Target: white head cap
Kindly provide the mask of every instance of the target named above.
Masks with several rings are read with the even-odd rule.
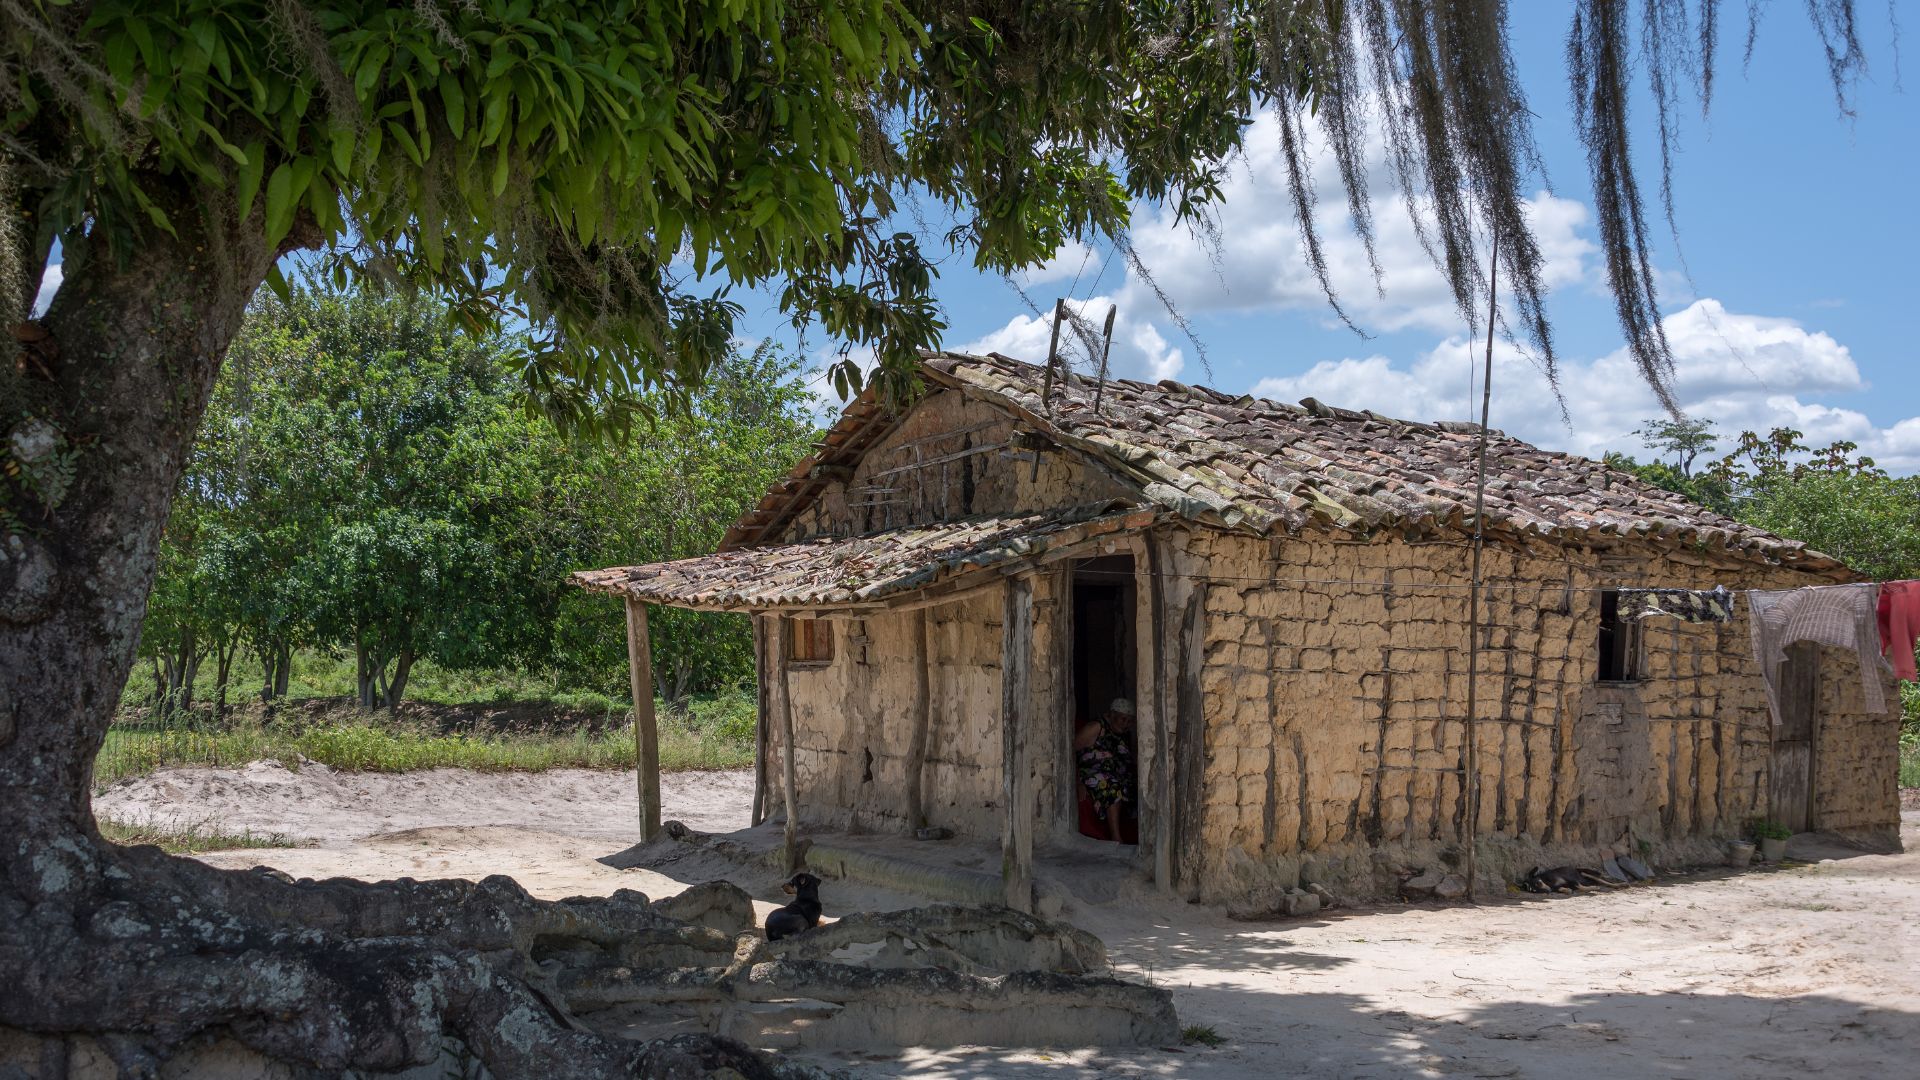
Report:
[[[1129,699],[1122,696],[1113,700],[1109,707],[1110,712],[1131,716],[1134,715],[1134,709],[1133,702]]]

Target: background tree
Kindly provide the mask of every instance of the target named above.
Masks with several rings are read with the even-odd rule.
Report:
[[[1643,445],[1659,453],[1673,454],[1673,466],[1683,478],[1691,479],[1693,475],[1693,463],[1701,454],[1712,452],[1718,440],[1713,433],[1713,422],[1707,419],[1665,418],[1652,418],[1632,433],[1641,439]]]
[[[786,281],[785,308],[850,344],[871,344],[893,389],[907,391],[915,350],[938,340],[929,262],[891,216],[904,192],[945,205],[961,222],[948,238],[983,268],[1015,270],[1095,232],[1123,238],[1131,198],[1169,204],[1185,219],[1204,214],[1256,108],[1277,106],[1309,261],[1322,272],[1298,123],[1310,106],[1324,116],[1363,237],[1372,236],[1361,169],[1366,102],[1379,99],[1396,176],[1435,216],[1427,238],[1464,311],[1477,295],[1476,225],[1492,226],[1521,327],[1551,363],[1539,268],[1521,197],[1533,149],[1497,0],[1461,2],[1031,4],[850,0],[713,5],[504,0],[398,6],[348,0],[5,0],[0,27],[0,322],[17,323],[58,240],[66,278],[44,318],[13,330],[19,356],[0,370],[9,464],[0,493],[0,811],[18,841],[0,855],[0,951],[24,992],[0,997],[0,1025],[116,1034],[133,1053],[161,1057],[201,1030],[225,1030],[265,1054],[327,1071],[393,1069],[431,1061],[452,1038],[494,1072],[620,1073],[658,1066],[653,1050],[530,1022],[502,1039],[500,1016],[550,1016],[512,963],[462,963],[453,954],[484,937],[488,956],[523,957],[496,929],[554,918],[523,899],[482,890],[464,905],[427,886],[304,889],[103,845],[89,817],[87,778],[131,663],[171,501],[214,382],[254,292],[289,251],[321,248],[342,278],[366,274],[438,291],[470,325],[524,324],[533,339],[521,370],[531,399],[562,424],[631,427],[651,390],[687,395],[726,353],[737,308],[715,282]],[[1667,367],[1624,108],[1637,9],[1663,135],[1678,77],[1697,42],[1705,98],[1714,34],[1692,36],[1685,5],[1582,0],[1569,42],[1570,70],[1612,285],[1630,350],[1663,393]],[[1840,91],[1860,66],[1849,0],[1811,4]],[[136,917],[152,929],[136,947],[94,936]],[[616,907],[578,904],[566,925],[589,929]],[[168,975],[191,956],[194,989]]]

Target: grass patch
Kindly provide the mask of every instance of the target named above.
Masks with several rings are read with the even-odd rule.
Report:
[[[1186,1045],[1203,1045],[1214,1049],[1228,1041],[1216,1031],[1213,1025],[1186,1025],[1182,1032],[1182,1043]]]
[[[99,818],[97,825],[103,838],[122,846],[154,845],[174,854],[188,854],[237,849],[289,848],[298,846],[294,841],[280,834],[260,834],[244,829],[237,833],[227,831],[211,821],[181,825],[131,824]]]
[[[637,761],[629,708],[610,713],[553,703],[538,706],[519,701],[509,710],[491,710],[486,704],[442,705],[421,702],[405,706],[400,717],[361,711],[349,701],[288,702],[269,711],[252,702],[214,723],[210,709],[154,721],[130,709],[110,728],[94,767],[95,788],[172,766],[232,767],[269,759],[296,768],[304,759],[347,771],[401,772],[444,767],[484,771],[538,771],[562,767],[632,769]],[[666,771],[741,768],[752,764],[756,701],[751,688],[696,698],[678,710],[656,703],[661,768]]]

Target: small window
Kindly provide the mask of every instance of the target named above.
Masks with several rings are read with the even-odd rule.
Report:
[[[787,620],[787,652],[789,663],[795,665],[826,665],[832,663],[834,656],[834,635],[832,622],[824,619],[791,618]]]
[[[1636,620],[1621,620],[1618,611],[1618,591],[1604,589],[1601,593],[1597,678],[1598,682],[1632,682],[1641,680],[1641,623]]]

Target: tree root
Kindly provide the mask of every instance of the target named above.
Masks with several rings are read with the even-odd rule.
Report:
[[[95,838],[69,835],[46,840],[19,836],[4,857],[0,901],[0,1027],[41,1036],[88,1036],[122,1075],[155,1075],[174,1056],[224,1038],[299,1074],[382,1073],[439,1065],[433,1072],[527,1075],[781,1078],[818,1075],[725,1039],[699,1035],[642,1043],[600,1036],[578,1023],[552,988],[550,976],[573,951],[649,956],[651,965],[728,963],[735,946],[727,934],[666,919],[638,892],[551,902],[536,900],[506,876],[479,881],[299,881],[271,872],[221,870],[145,847],[120,849]]]

